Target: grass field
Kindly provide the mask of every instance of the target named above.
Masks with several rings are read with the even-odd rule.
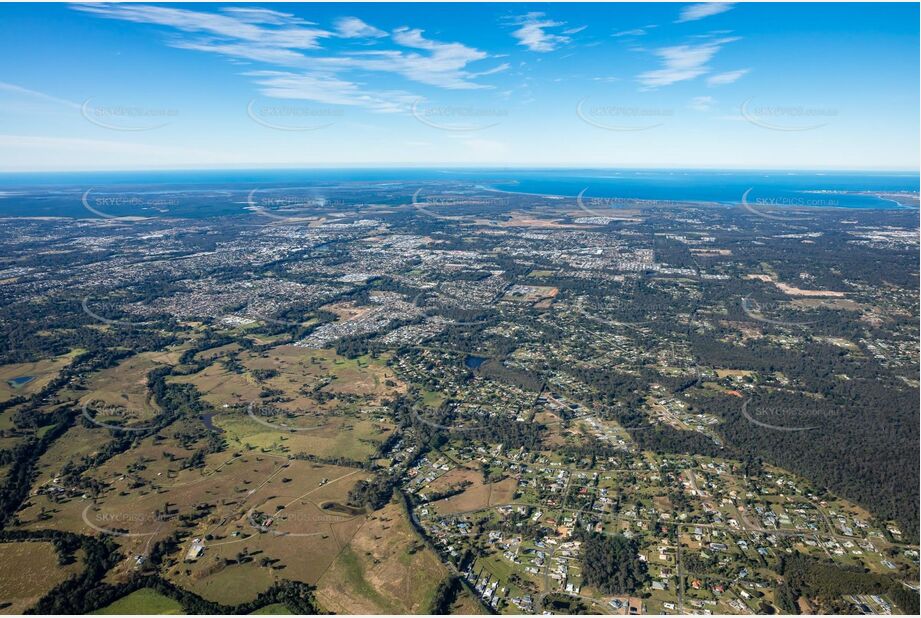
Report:
[[[54,587],[79,572],[82,568],[80,561],[63,567],[58,564],[57,554],[51,542],[17,542],[13,543],[0,543],[0,613],[9,614],[20,614],[29,608]]]
[[[99,615],[178,615],[184,613],[182,606],[176,601],[148,588],[142,588],[93,613]]]
[[[61,470],[68,462],[93,453],[108,440],[108,430],[98,427],[85,427],[78,422],[67,431],[63,439],[56,440],[42,456],[39,460],[38,469],[38,475],[34,486],[38,487],[49,482],[55,477],[59,475]]]
[[[293,613],[282,603],[275,603],[263,607],[251,613],[251,615],[290,615]]]
[[[368,517],[317,584],[317,598],[325,609],[338,613],[369,614],[391,613],[395,614],[424,613],[428,611],[439,583],[448,573],[438,558],[421,540],[412,528],[401,505],[392,503]]]
[[[298,454],[366,460],[394,430],[375,404],[404,388],[382,358],[343,359],[332,352],[281,346],[259,354],[226,346],[205,370],[176,380],[193,384],[218,410],[212,421],[228,445],[223,452],[207,455],[204,467],[187,467],[188,460],[211,436],[198,417],[180,418],[157,436],[146,437],[130,449],[83,473],[83,477],[97,482],[98,494],[66,491],[60,474],[68,463],[97,452],[113,439],[108,429],[77,423],[40,458],[32,495],[17,514],[20,529],[56,529],[86,534],[111,534],[125,557],[106,578],[114,582],[134,574],[136,557],[146,555],[155,543],[180,530],[186,540],[172,557],[178,561],[162,575],[171,581],[210,600],[230,605],[250,601],[281,578],[317,584],[367,520],[365,512],[344,507],[350,488],[369,475],[364,470],[289,458]],[[72,398],[85,397],[149,415],[157,413],[147,400],[146,375],[161,362],[178,363],[178,354],[162,358],[142,353],[88,378],[85,391],[73,391]],[[223,406],[238,400],[248,402],[266,387],[284,393],[278,406],[303,414],[302,422],[317,425],[317,431],[297,432],[264,426],[248,415],[246,406]],[[205,550],[195,561],[184,560],[194,537],[203,539]],[[240,373],[224,365],[231,356],[236,356]],[[145,592],[122,601],[140,604]]]
[[[426,485],[422,492],[429,495],[446,491],[456,488],[465,483],[470,483],[473,485],[482,484],[482,472],[472,467],[468,467],[464,466],[451,469]]]
[[[517,481],[513,478],[507,478],[497,483],[483,483],[481,473],[467,474],[466,479],[474,483],[459,494],[431,503],[432,508],[440,514],[448,514],[466,512],[480,509],[490,506],[510,503],[517,487]]]
[[[215,416],[214,422],[225,432],[224,436],[233,449],[249,445],[262,450],[293,455],[309,454],[324,458],[344,457],[348,459],[362,461],[370,457],[393,430],[392,424],[361,418],[360,413],[344,416],[305,414],[291,418],[281,415],[262,419],[276,424],[283,423],[299,430],[286,431],[261,424],[242,411]]]
[[[178,359],[178,353],[147,352],[133,356],[92,376],[86,383],[88,391],[79,393],[79,400],[81,404],[87,403],[92,416],[104,422],[121,421],[121,424],[130,425],[136,421],[149,420],[160,411],[150,400],[147,385],[147,374],[156,367],[176,363]],[[109,408],[123,409],[124,413],[115,417],[107,416],[105,411]],[[70,394],[67,390],[61,394],[66,397]]]
[[[181,563],[169,571],[167,577],[178,585],[211,600],[227,604],[234,604],[251,600],[281,578],[316,583],[348,540],[364,521],[364,514],[342,513],[325,508],[330,503],[342,504],[354,483],[368,475],[364,471],[293,460],[287,467],[281,467],[258,482],[241,485],[238,478],[234,491],[221,498],[210,498],[222,503],[221,509],[196,528],[193,536],[206,539],[204,554],[193,563]],[[263,464],[270,459],[276,464],[285,460],[263,457]],[[250,466],[257,462],[248,456]]]
[[[486,611],[478,601],[466,588],[463,588],[455,600],[450,609],[450,615],[485,615]]]
[[[292,455],[307,454],[323,458],[343,457],[359,461],[367,460],[394,430],[393,424],[377,411],[382,400],[403,391],[405,387],[386,365],[386,357],[346,359],[328,350],[309,350],[292,346],[279,346],[261,353],[242,351],[236,353],[237,370],[229,370],[222,359],[194,374],[171,378],[170,381],[193,384],[205,400],[219,410],[212,420],[232,448],[252,447],[277,454]],[[261,404],[267,391],[273,393],[270,407]],[[251,416],[249,406],[255,402],[257,406]]]
[[[6,401],[12,398],[20,396],[28,397],[38,392],[60,373],[60,371],[72,362],[73,358],[84,351],[76,349],[69,353],[49,359],[45,359],[28,363],[20,363],[0,366],[0,402]],[[31,377],[31,380],[19,386],[14,386],[9,383],[12,379]]]
[[[374,360],[367,356],[349,360],[330,350],[313,350],[287,345],[282,345],[261,353],[241,352],[236,356],[243,369],[239,372],[230,371],[220,362],[215,362],[196,374],[171,378],[170,381],[194,384],[206,401],[217,407],[228,405],[246,405],[258,399],[264,388],[283,392],[283,401],[278,407],[290,410],[334,410],[346,399],[358,397],[367,405],[378,405],[382,399],[404,391],[405,387],[386,365],[386,355]],[[320,391],[333,396],[333,400],[320,403],[309,394]],[[261,377],[266,372],[271,372],[270,377]]]
[[[196,360],[212,360],[226,355],[232,352],[235,352],[241,349],[240,345],[236,343],[232,343],[212,348],[196,353],[195,356]]]
[[[261,592],[267,589],[274,583],[275,579],[270,570],[250,564],[236,565],[236,564],[217,569],[212,573],[208,573],[206,577],[184,581],[182,587],[195,593],[208,600],[230,605],[251,601]]]
[[[87,534],[112,534],[127,558],[114,569],[112,577],[129,576],[134,570],[134,557],[147,554],[152,544],[177,530],[184,530],[190,538],[182,549],[183,557],[193,537],[206,539],[206,551],[199,561],[174,568],[167,576],[178,584],[213,600],[229,604],[251,600],[277,579],[286,578],[315,583],[350,536],[361,523],[362,517],[325,508],[334,503],[344,504],[353,484],[369,475],[355,468],[317,464],[252,452],[235,455],[231,451],[208,456],[204,469],[184,470],[161,455],[165,450],[181,456],[178,447],[154,444],[150,438],[131,451],[114,457],[88,475],[107,482],[109,488],[93,500],[77,496],[55,502],[45,495],[35,495],[17,515],[25,529],[58,529]],[[271,529],[263,533],[250,517],[256,512],[277,516]],[[136,473],[127,473],[128,468],[136,465],[143,452],[147,468]],[[242,564],[234,564],[241,549],[253,559]],[[259,566],[263,558],[272,559],[273,569]],[[281,516],[279,506],[286,506]]]
[[[258,353],[231,345],[200,354],[209,364],[202,372],[168,379],[193,385],[216,410],[209,426],[195,416],[178,418],[156,436],[145,437],[131,448],[82,473],[95,489],[64,487],[67,464],[95,454],[112,442],[111,430],[78,421],[40,457],[30,497],[16,514],[19,530],[52,529],[113,537],[125,559],[106,576],[106,582],[120,582],[136,572],[136,561],[162,539],[181,531],[183,540],[160,575],[182,588],[227,606],[251,601],[279,580],[294,580],[324,587],[328,607],[348,611],[408,613],[426,611],[446,570],[411,528],[403,509],[395,504],[373,514],[346,505],[350,488],[370,474],[361,468],[321,464],[293,457],[297,455],[364,460],[374,456],[379,445],[396,429],[379,407],[382,401],[406,389],[386,363],[387,357],[346,359],[330,351],[280,346]],[[65,390],[60,394],[74,401],[90,401],[119,421],[137,425],[159,413],[147,393],[147,373],[158,365],[179,363],[179,352],[140,354],[85,378],[85,390]],[[12,601],[8,611],[22,611],[64,577],[50,544],[48,555],[30,561],[41,566],[43,577],[4,577],[4,586],[30,584],[25,590],[4,590],[0,599]],[[128,595],[97,613],[108,614],[182,614],[180,604],[147,588]],[[188,466],[189,460],[214,435],[209,429],[220,431],[227,449],[206,455],[204,465]],[[55,375],[59,369],[50,364],[5,367],[9,375]],[[248,403],[265,398],[269,390],[275,411],[250,417]],[[0,567],[9,568],[20,560],[8,543],[0,554]],[[283,604],[274,604],[254,613],[288,614]],[[187,559],[193,538],[202,540],[202,554]],[[258,422],[266,419],[282,423],[277,428]],[[311,427],[310,431],[290,431],[290,426]]]

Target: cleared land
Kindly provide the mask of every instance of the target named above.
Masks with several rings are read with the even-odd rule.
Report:
[[[92,613],[98,615],[177,615],[185,613],[182,606],[176,601],[148,588],[144,588],[131,593],[107,606]]]
[[[59,566],[56,552],[51,542],[17,542],[13,543],[0,543],[0,613],[9,614],[21,614],[35,603],[55,586],[78,573],[82,567],[78,562],[65,566]]]
[[[440,514],[460,513],[478,510],[490,506],[505,504],[511,502],[517,487],[517,481],[513,478],[507,478],[497,483],[483,483],[481,473],[472,473],[465,478],[473,483],[461,493],[432,503],[432,507]]]
[[[438,558],[421,540],[411,526],[401,505],[392,503],[368,517],[317,584],[317,597],[325,609],[338,613],[367,614],[389,614],[424,613],[428,611],[439,583],[447,576],[447,571]]]
[[[40,391],[66,367],[83,350],[74,350],[67,354],[48,359],[27,363],[19,363],[0,366],[0,403],[19,396],[28,397]]]

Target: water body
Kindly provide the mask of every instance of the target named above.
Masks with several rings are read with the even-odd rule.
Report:
[[[466,368],[475,370],[479,368],[482,364],[488,360],[488,358],[471,355],[467,355],[464,361],[464,364]]]
[[[574,197],[583,192],[583,199],[600,198],[617,198],[669,202],[707,202],[725,204],[739,204],[747,190],[752,189],[747,198],[751,204],[758,200],[769,201],[778,205],[851,208],[903,208],[897,203],[873,194],[892,192],[917,192],[919,188],[919,175],[910,173],[778,172],[667,170],[592,171],[571,170],[546,173],[519,171],[513,181],[493,183],[492,188],[513,193],[528,193]]]
[[[18,388],[23,386],[36,379],[32,376],[20,376],[8,380],[8,384],[13,388]]]
[[[822,172],[583,169],[509,169],[436,168],[366,169],[160,171],[61,173],[0,173],[0,216],[43,216],[92,217],[81,201],[89,189],[88,203],[114,216],[172,216],[194,218],[248,213],[247,197],[251,191],[265,192],[289,188],[294,193],[321,198],[341,196],[348,201],[348,188],[375,189],[389,193],[398,203],[406,203],[417,188],[437,194],[439,181],[450,183],[450,188],[488,189],[505,192],[575,197],[584,191],[584,198],[616,198],[665,202],[704,202],[736,205],[750,188],[749,202],[766,201],[780,205],[853,208],[905,208],[877,193],[919,192],[919,174],[910,172]],[[119,203],[106,203],[116,195]]]
[[[215,413],[206,413],[199,416],[208,430],[214,431],[218,433],[224,433],[224,430],[213,423],[213,418],[215,415]]]

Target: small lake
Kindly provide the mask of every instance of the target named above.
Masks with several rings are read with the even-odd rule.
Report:
[[[13,388],[17,388],[21,387],[35,379],[34,376],[20,376],[11,379],[7,381],[9,385]]]
[[[224,433],[224,430],[213,423],[213,418],[215,415],[215,413],[206,413],[200,415],[200,417],[206,427],[207,428],[218,433]]]
[[[488,358],[471,355],[467,355],[464,361],[464,365],[469,369],[478,369]]]

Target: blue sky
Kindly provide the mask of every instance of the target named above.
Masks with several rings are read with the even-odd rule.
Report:
[[[758,168],[773,169],[917,169],[919,156],[919,9],[917,4],[699,4],[677,3],[613,4],[153,4],[0,4],[0,171],[43,170],[420,165]]]

